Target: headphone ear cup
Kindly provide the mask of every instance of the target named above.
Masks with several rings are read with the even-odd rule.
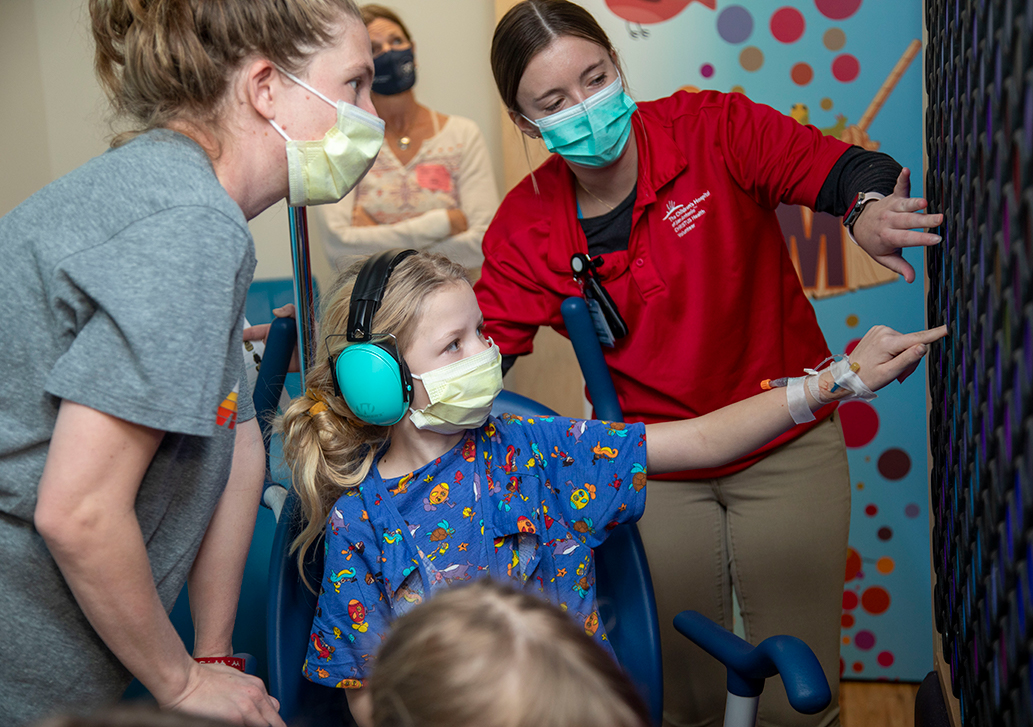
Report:
[[[398,422],[408,410],[412,389],[411,377],[407,368],[392,346],[379,343],[358,343],[347,347],[341,351],[334,364],[334,374],[343,399],[354,414],[360,419],[368,423],[380,426],[389,426]]]

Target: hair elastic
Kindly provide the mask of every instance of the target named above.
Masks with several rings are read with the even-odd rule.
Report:
[[[316,391],[310,388],[307,388],[305,394],[306,397],[315,401],[309,408],[307,412],[308,416],[314,416],[329,409],[325,397]]]

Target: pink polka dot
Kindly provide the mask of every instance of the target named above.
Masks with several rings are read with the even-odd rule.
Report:
[[[866,630],[862,630],[857,633],[854,638],[854,643],[858,649],[867,651],[872,648],[875,644],[876,639],[874,634],[870,631]]]
[[[854,14],[861,7],[862,0],[815,0],[815,4],[819,12],[824,16],[832,20],[842,20],[847,18]]]
[[[700,74],[705,78],[709,78],[713,76],[714,72],[714,68],[711,64],[707,63],[702,66],[700,70]]]
[[[891,667],[895,660],[894,656],[891,652],[887,651],[883,651],[878,654],[877,660],[880,665],[884,667]]]
[[[832,66],[832,75],[839,81],[845,83],[852,82],[858,77],[860,70],[860,64],[856,57],[849,54],[842,54],[834,59]]]
[[[802,37],[805,29],[805,21],[803,15],[793,7],[782,7],[774,12],[771,18],[770,25],[771,33],[776,40],[787,44],[794,43]]]
[[[879,418],[877,412],[869,403],[862,401],[849,401],[840,405],[838,410],[844,434],[845,443],[848,448],[858,448],[869,444],[879,431]]]

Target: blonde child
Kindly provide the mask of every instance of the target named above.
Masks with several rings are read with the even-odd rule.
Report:
[[[445,591],[393,622],[390,635],[381,648],[370,681],[375,727],[648,727],[650,722],[646,706],[617,663],[564,612],[535,595],[487,579]]]
[[[945,328],[903,335],[882,326],[867,332],[847,361],[698,418],[657,424],[624,424],[553,417],[489,417],[492,402],[502,388],[499,349],[482,335],[483,318],[463,268],[436,254],[396,250],[381,253],[345,273],[325,304],[320,331],[327,337],[307,378],[307,393],[293,402],[283,417],[284,451],[305,513],[305,527],[294,544],[300,561],[324,532],[325,564],[305,669],[308,679],[348,690],[349,706],[360,725],[371,724],[367,684],[379,647],[393,620],[442,587],[487,577],[536,591],[568,613],[604,650],[611,651],[597,613],[592,551],[615,525],[638,520],[644,509],[646,473],[713,467],[753,450],[834,401],[853,395],[866,396],[914,368],[930,343],[945,335]],[[352,345],[345,337],[373,332],[388,349],[394,343],[399,359],[402,405],[385,420],[366,399],[383,395],[362,376],[336,376]],[[405,386],[411,385],[411,402],[404,402]]]

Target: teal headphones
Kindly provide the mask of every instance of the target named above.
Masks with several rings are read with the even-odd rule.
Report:
[[[336,394],[342,397],[353,413],[361,420],[379,426],[390,426],[400,421],[407,411],[412,398],[413,386],[409,369],[396,347],[393,334],[378,334],[376,341],[372,332],[373,318],[381,304],[384,291],[391,273],[397,264],[418,251],[398,248],[372,255],[358,273],[351,296],[346,339],[351,343],[334,358],[330,357],[330,368]]]

